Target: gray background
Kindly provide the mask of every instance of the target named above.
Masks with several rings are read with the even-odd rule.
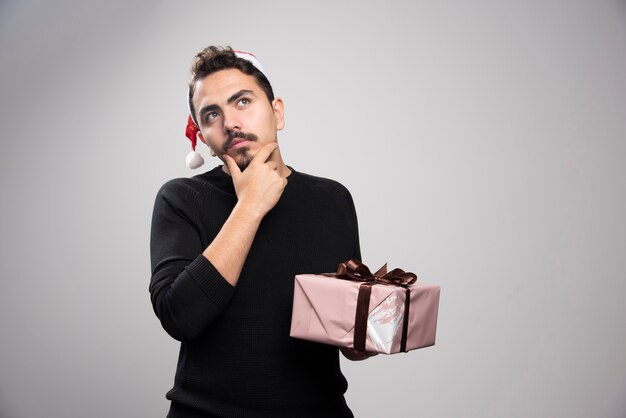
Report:
[[[183,164],[190,145],[184,136],[186,83],[192,55],[208,44],[229,45],[258,54],[286,107],[287,128],[278,137],[285,161],[300,171],[336,179],[351,189],[359,217],[363,260],[374,269],[384,262],[416,272],[422,280],[443,287],[436,347],[354,363],[342,359],[342,367],[350,383],[347,398],[357,417],[409,416],[434,417],[626,417],[625,223],[619,214],[626,213],[626,4],[622,1],[509,1],[259,2],[155,2],[3,1],[0,5],[0,112],[1,163],[0,414],[2,418],[67,417],[165,417],[168,404],[163,395],[172,385],[179,345],[162,330],[149,302],[149,236],[152,207],[157,190],[167,179],[195,174]],[[217,164],[202,144],[206,170]]]

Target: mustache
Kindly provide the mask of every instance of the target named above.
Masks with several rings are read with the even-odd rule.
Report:
[[[232,132],[228,132],[228,137],[225,143],[224,144],[224,152],[227,152],[235,138],[241,138],[245,140],[254,141],[258,139],[256,135],[251,133],[247,133],[240,131],[230,131]]]

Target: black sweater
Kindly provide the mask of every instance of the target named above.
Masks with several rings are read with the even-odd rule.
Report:
[[[151,234],[151,257],[152,275],[149,289],[154,310],[165,330],[181,344],[174,386],[165,396],[172,401],[169,417],[290,417],[352,417],[343,397],[348,384],[339,367],[339,350],[335,347],[289,337],[295,274],[333,272],[340,262],[353,258],[361,259],[356,213],[350,192],[338,182],[297,172],[291,167],[288,184],[276,205],[262,220],[242,269],[237,285],[232,287],[202,254],[217,234],[235,206],[237,199],[231,177],[219,166],[201,175],[170,180],[161,187],[155,200]]]

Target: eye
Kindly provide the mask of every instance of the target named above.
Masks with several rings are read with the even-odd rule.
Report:
[[[237,101],[238,108],[239,107],[243,107],[251,102],[250,99],[246,98],[242,98]]]
[[[210,123],[214,121],[219,115],[219,113],[217,112],[210,112],[206,114],[205,113],[204,122],[206,123]]]

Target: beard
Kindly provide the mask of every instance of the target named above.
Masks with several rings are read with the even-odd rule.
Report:
[[[248,147],[244,147],[237,150],[237,153],[234,159],[237,165],[242,172],[246,169],[252,160],[254,156],[253,157],[247,148]]]

